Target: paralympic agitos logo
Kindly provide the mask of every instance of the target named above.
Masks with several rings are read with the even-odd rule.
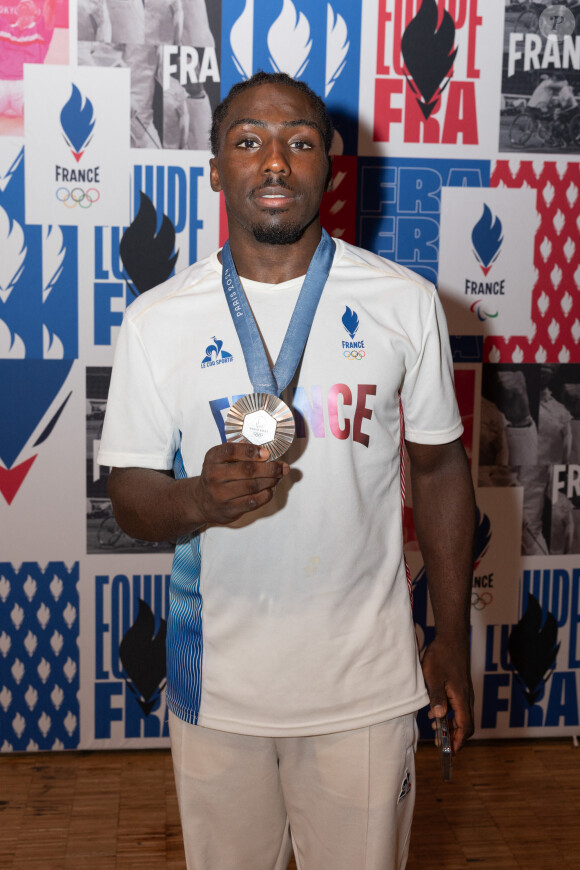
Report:
[[[373,139],[377,141],[391,141],[401,135],[396,131],[402,127],[402,141],[411,143],[458,144],[479,144],[476,85],[482,73],[476,65],[476,52],[479,28],[483,23],[478,11],[478,0],[422,0],[419,7],[417,0],[385,0],[379,4],[377,56]]]
[[[77,85],[73,83],[71,95],[60,111],[60,124],[63,137],[75,162],[79,164],[93,138],[96,122],[93,104],[89,98],[84,96]],[[100,199],[100,191],[98,187],[100,180],[100,166],[91,167],[55,164],[55,180],[59,185],[56,190],[56,199],[70,209],[76,207],[87,208]]]

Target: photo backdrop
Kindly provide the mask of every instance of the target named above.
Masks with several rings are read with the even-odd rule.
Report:
[[[18,751],[167,746],[164,641],[172,548],[129,539],[116,525],[106,491],[108,471],[96,462],[116,337],[125,309],[132,299],[222,244],[228,233],[219,197],[209,189],[208,134],[212,110],[234,83],[258,70],[282,70],[309,83],[327,102],[335,123],[333,188],[323,203],[323,225],[334,235],[398,261],[437,283],[449,319],[458,397],[478,503],[478,538],[472,597],[472,642],[477,738],[550,736],[579,733],[580,604],[580,4],[491,0],[118,0],[36,0],[36,10],[3,0],[0,15],[0,750]],[[421,649],[433,638],[433,619],[409,502],[405,514],[405,542],[414,590],[414,612]]]

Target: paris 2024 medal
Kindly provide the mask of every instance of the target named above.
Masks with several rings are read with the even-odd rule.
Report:
[[[247,442],[267,449],[272,459],[276,459],[283,455],[294,441],[295,427],[293,415],[290,409],[280,398],[268,393],[252,393],[241,398],[230,407],[225,422],[226,440],[234,442]]]

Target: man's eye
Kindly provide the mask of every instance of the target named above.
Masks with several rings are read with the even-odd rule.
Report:
[[[237,144],[237,147],[245,149],[252,150],[258,147],[258,143],[254,140],[248,138],[240,140]]]
[[[313,147],[311,143],[307,141],[303,140],[299,140],[291,143],[291,147],[295,150],[309,150]]]

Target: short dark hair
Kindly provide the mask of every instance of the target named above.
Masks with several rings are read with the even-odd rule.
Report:
[[[248,89],[266,84],[279,84],[292,87],[304,93],[310,100],[315,110],[323,139],[327,155],[331,147],[334,130],[333,124],[323,100],[304,82],[297,80],[282,72],[274,73],[268,73],[260,70],[247,80],[243,80],[233,85],[226,97],[219,103],[213,113],[212,124],[210,138],[212,152],[214,156],[218,154],[221,125],[229,109],[232,100],[238,95]]]

